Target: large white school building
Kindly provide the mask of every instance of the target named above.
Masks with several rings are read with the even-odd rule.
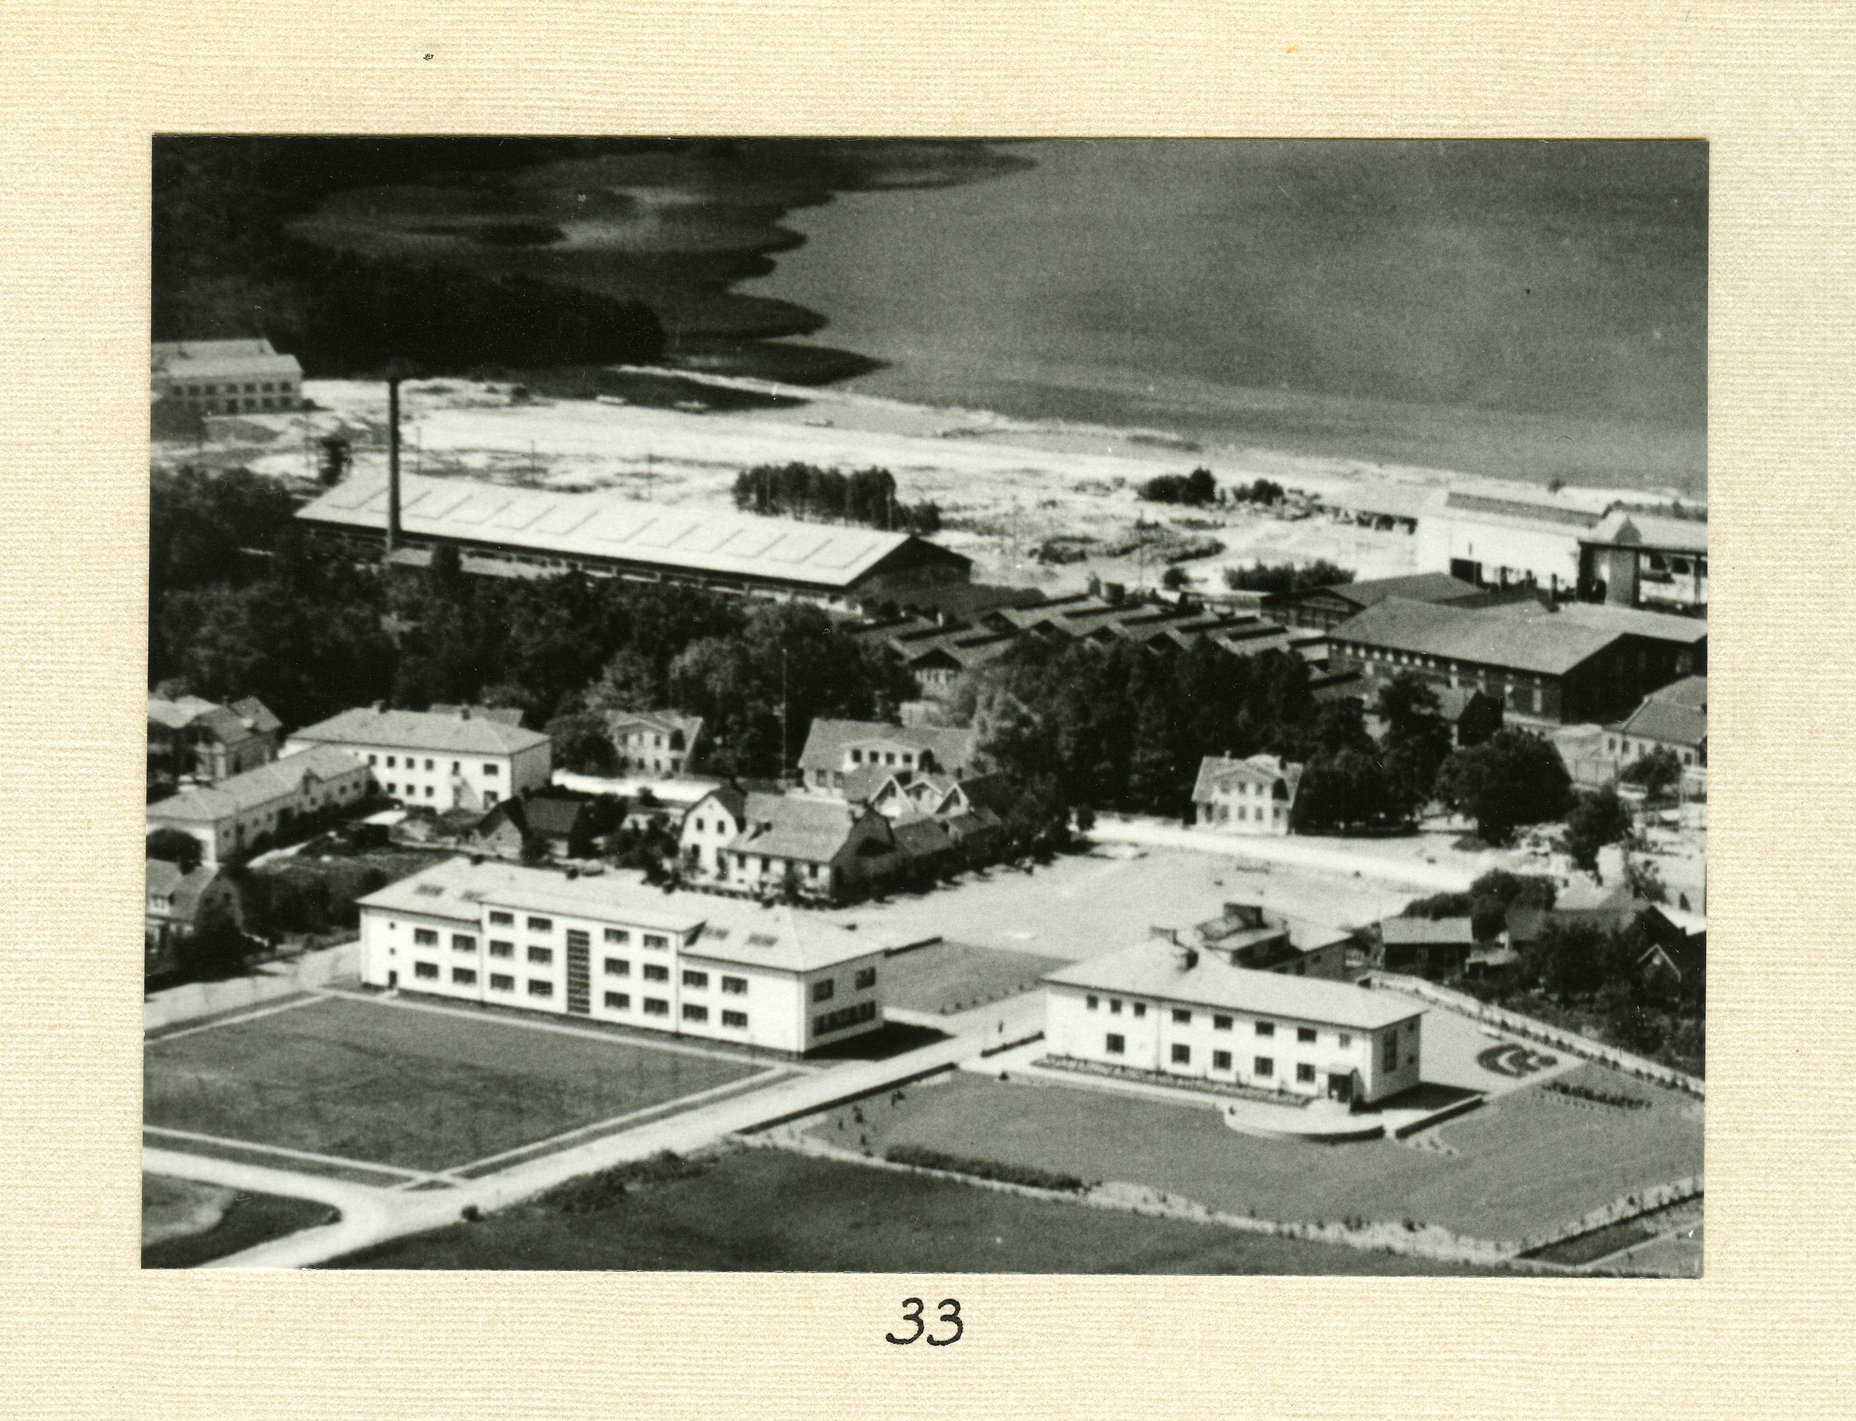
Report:
[[[1420,1082],[1422,1005],[1409,999],[1333,981],[1234,966],[1220,951],[1149,940],[1128,949],[1075,964],[1046,976],[1046,1037],[1050,1054],[1088,1063],[1353,1103],[1370,1103],[1414,1087]]]
[[[801,1054],[881,1027],[881,943],[800,911],[693,893],[666,894],[629,878],[590,876],[460,858],[446,861],[360,900],[362,977],[368,985],[549,1012]]]

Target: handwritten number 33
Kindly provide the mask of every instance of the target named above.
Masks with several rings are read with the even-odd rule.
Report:
[[[886,1332],[885,1341],[896,1345],[909,1345],[924,1337],[927,1324],[923,1317],[923,1299],[911,1297],[903,1300],[904,1309],[903,1322],[914,1323],[914,1331],[905,1337]],[[939,1321],[952,1324],[954,1331],[952,1336],[942,1337],[928,1335],[925,1339],[930,1346],[949,1346],[961,1339],[964,1333],[964,1324],[960,1317],[960,1302],[949,1297],[938,1304],[940,1310]]]

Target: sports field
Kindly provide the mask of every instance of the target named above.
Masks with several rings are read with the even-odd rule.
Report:
[[[910,1086],[898,1105],[892,1093],[832,1113],[813,1132],[826,1142],[881,1151],[893,1144],[921,1145],[958,1156],[1024,1165],[1097,1181],[1144,1184],[1225,1212],[1277,1220],[1337,1222],[1354,1216],[1369,1222],[1436,1224],[1468,1237],[1503,1243],[1538,1236],[1636,1189],[1700,1173],[1703,1129],[1688,1100],[1588,1065],[1557,1079],[1644,1097],[1651,1105],[1630,1111],[1576,1104],[1531,1085],[1516,1089],[1440,1130],[1450,1153],[1381,1140],[1338,1146],[1243,1137],[1225,1127],[1213,1109],[1168,1104],[1098,1089],[1011,1082],[961,1073],[942,1083]]]
[[[269,1162],[288,1168],[327,1168],[362,1162],[413,1173],[450,1170],[577,1129],[658,1107],[768,1071],[766,1065],[668,1042],[661,1046],[588,1028],[364,998],[324,997],[199,1029],[179,1031],[144,1044],[144,1118],[151,1144],[218,1153],[227,1141],[291,1152]]]

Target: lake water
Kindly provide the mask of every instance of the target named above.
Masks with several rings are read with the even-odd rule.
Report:
[[[1705,498],[1706,152],[1702,144],[1157,142],[1113,140],[1015,144],[1036,166],[965,186],[849,193],[784,217],[806,242],[776,256],[773,273],[736,289],[805,306],[827,318],[813,340],[887,361],[853,388],[914,401],[992,409],[1020,417],[1149,426],[1206,441],[1435,466],[1516,479],[1669,489]]]

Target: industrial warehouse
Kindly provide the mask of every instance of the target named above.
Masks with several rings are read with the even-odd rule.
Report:
[[[834,605],[924,584],[967,581],[971,560],[911,534],[827,525],[751,515],[680,512],[607,494],[531,490],[476,481],[399,475],[399,499],[392,498],[395,474],[358,475],[306,505],[296,515],[318,533],[365,549],[449,546],[466,555],[529,567],[673,582],[745,594],[804,598]]]

